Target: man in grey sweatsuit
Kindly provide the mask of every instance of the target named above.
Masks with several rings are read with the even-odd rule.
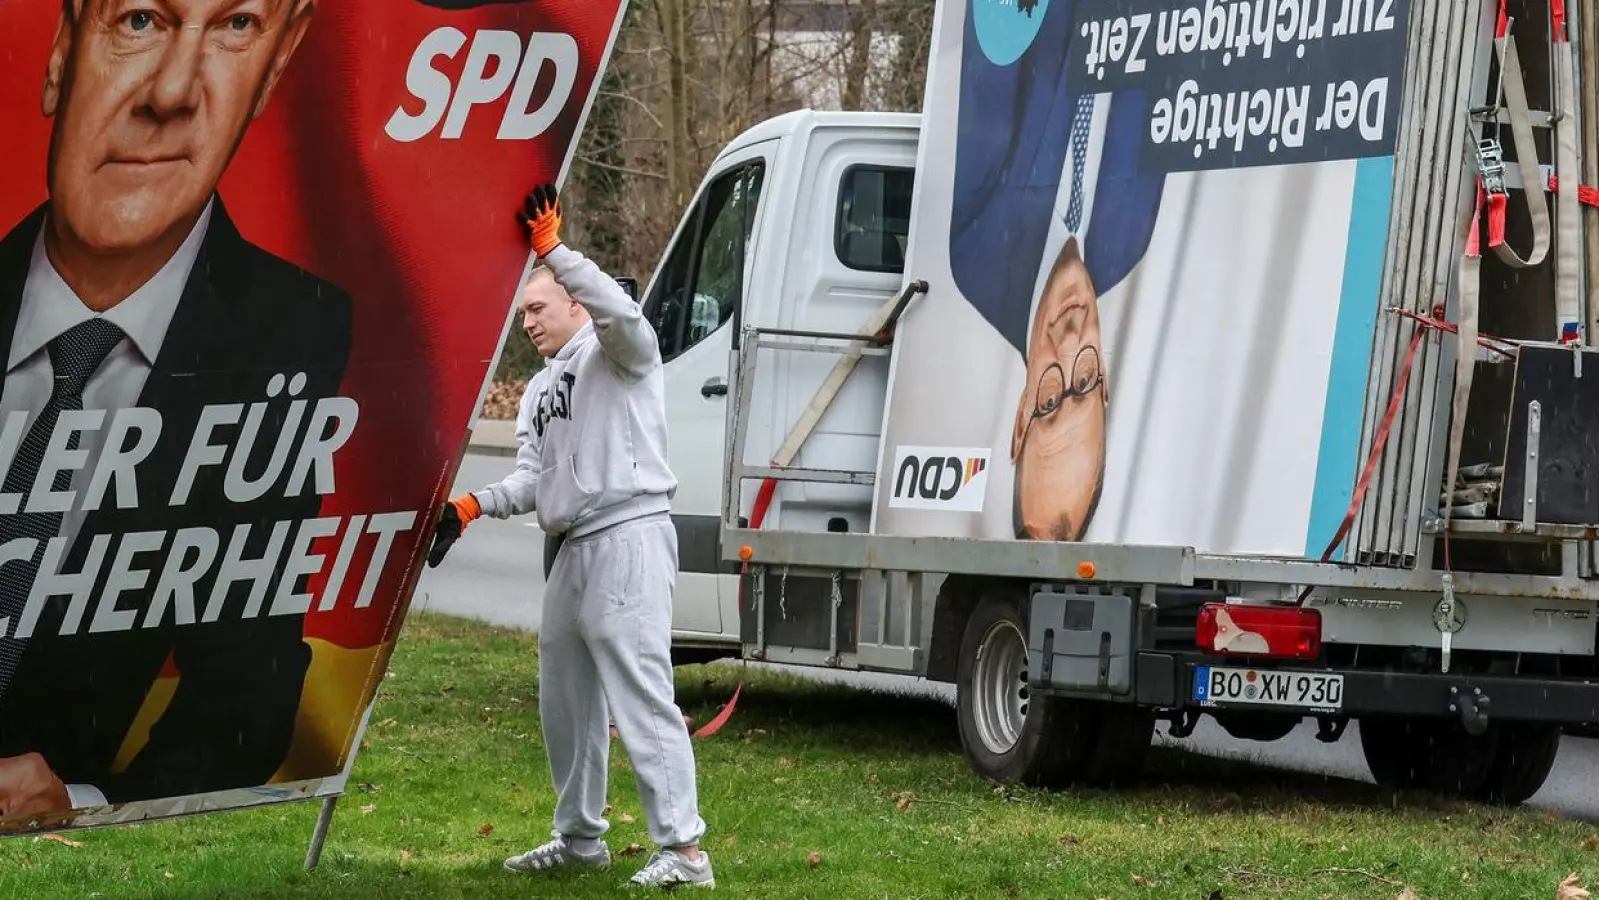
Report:
[[[670,646],[673,594],[678,563],[676,533],[668,513],[678,482],[668,466],[662,368],[656,333],[628,294],[590,260],[559,241],[561,214],[554,186],[544,185],[530,193],[522,215],[539,261],[523,292],[524,326],[547,365],[531,380],[520,406],[516,432],[520,445],[515,468],[504,480],[445,504],[429,563],[435,566],[469,522],[481,515],[502,519],[535,511],[540,528],[562,542],[547,580],[539,639],[540,717],[558,801],[554,813],[554,840],[504,862],[511,871],[534,872],[569,866],[605,868],[612,858],[603,836],[611,718],[631,759],[652,840],[662,847],[631,880],[634,884],[714,886],[711,861],[698,845],[707,827],[698,812],[695,763],[687,727],[675,702]]]

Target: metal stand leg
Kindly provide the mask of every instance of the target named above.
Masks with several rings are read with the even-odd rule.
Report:
[[[324,799],[307,853],[305,860],[305,870],[309,872],[314,871],[318,864],[338,798],[337,796],[331,796]]]

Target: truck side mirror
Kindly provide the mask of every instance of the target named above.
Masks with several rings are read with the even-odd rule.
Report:
[[[637,280],[629,276],[618,276],[613,279],[624,289],[636,305],[639,301]]]

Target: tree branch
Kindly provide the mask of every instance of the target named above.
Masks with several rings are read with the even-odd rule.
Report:
[[[584,164],[630,176],[666,181],[666,175],[612,164],[578,154],[575,159]]]

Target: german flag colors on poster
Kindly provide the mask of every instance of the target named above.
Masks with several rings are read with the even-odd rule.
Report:
[[[0,344],[6,359],[0,404],[0,833],[123,822],[341,792],[503,332],[530,254],[513,212],[532,183],[562,180],[620,22],[626,0],[0,0],[0,120]]]

